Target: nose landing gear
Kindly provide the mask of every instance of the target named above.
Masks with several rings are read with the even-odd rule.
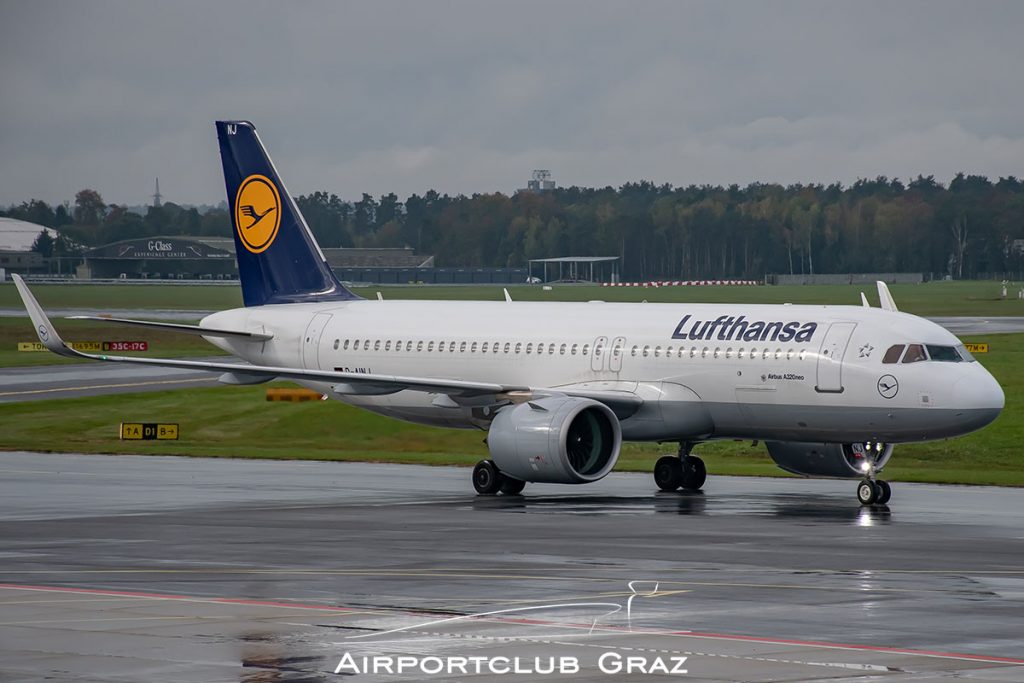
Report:
[[[889,483],[883,480],[864,479],[858,486],[857,491],[857,496],[860,503],[865,506],[878,505],[884,505],[888,503],[891,498],[891,487]]]

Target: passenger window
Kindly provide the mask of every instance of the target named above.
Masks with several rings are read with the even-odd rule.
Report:
[[[898,362],[905,347],[901,344],[890,346],[885,353],[882,360],[882,364],[894,364]]]
[[[774,356],[775,359],[778,360],[780,359],[782,354],[782,350],[780,349],[776,349]]]
[[[757,352],[756,348],[751,348],[750,351],[750,356],[749,356],[751,360],[756,360]]]
[[[633,346],[631,350],[631,355],[636,358],[638,351],[638,346]]]
[[[770,355],[770,349],[767,348],[763,350],[762,355],[762,359],[764,360],[768,360]]]
[[[574,344],[571,346],[570,353],[572,355],[576,355],[578,348],[579,344]]]
[[[745,349],[741,347],[737,352],[737,359],[741,359],[743,358]]]
[[[730,359],[732,355],[733,350],[731,347],[727,347],[725,354],[725,359]]]
[[[413,343],[411,340],[406,342],[406,352],[411,352],[413,347]]]
[[[471,345],[471,353],[476,353],[477,351],[478,346],[477,342],[473,342]]]
[[[690,358],[694,358],[696,355],[697,349],[694,345],[694,347],[691,347],[689,354]]]
[[[560,355],[565,355],[567,347],[567,345],[563,343],[560,347],[559,351]]]
[[[522,343],[516,343],[515,348],[515,354],[517,354],[521,353],[522,349]]]
[[[907,347],[906,352],[901,363],[906,364],[928,360],[925,353],[924,346],[920,344],[912,344]]]
[[[642,353],[643,357],[648,357],[650,350],[650,346],[645,345],[643,348],[643,352]]]
[[[802,361],[805,359],[806,351],[807,350],[801,350],[798,357],[799,360]]]
[[[481,352],[483,353],[487,353],[489,345],[488,342],[483,342],[481,348]]]
[[[552,343],[548,345],[548,354],[552,356],[555,352],[555,345],[556,344]]]
[[[440,341],[439,343],[438,341],[438,347],[437,347],[439,352],[444,352],[445,348],[445,343],[444,341]]]
[[[654,349],[654,355],[656,358],[661,356],[661,347],[657,345]]]
[[[363,350],[367,352],[370,348],[371,341],[369,340],[365,340],[363,346]]]
[[[665,349],[665,357],[669,359],[672,355],[673,351],[673,347],[668,345]]]
[[[449,351],[450,353],[454,353],[456,349],[456,342],[452,340],[449,344]],[[464,348],[464,343],[463,346]]]
[[[343,346],[343,350],[348,350],[350,345],[350,340],[346,339],[344,342]]]
[[[496,354],[497,353],[499,352],[499,348],[500,344],[498,342],[494,342],[492,345],[492,353]]]
[[[391,341],[387,341],[385,344],[384,350],[386,351],[390,351],[391,346],[392,342]]]
[[[531,354],[533,349],[533,345],[532,343],[528,343],[526,347],[526,354]]]
[[[708,347],[704,347],[701,352],[701,356],[702,358],[706,358],[708,354],[709,351]]]
[[[589,345],[585,344],[582,348],[581,352],[584,356],[588,355],[589,351]]]
[[[339,347],[340,341],[339,339],[335,339],[334,341],[333,348],[335,350],[337,350]]]
[[[713,357],[717,359],[720,355],[720,348],[716,347],[714,351]]]
[[[432,341],[428,343],[427,350],[428,352],[432,352],[434,348],[434,342]]]
[[[788,360],[792,360],[794,352],[792,349],[791,349],[787,351],[786,355],[786,359]]]
[[[504,353],[508,354],[510,351],[511,346],[510,343],[506,342],[504,346]]]
[[[417,341],[416,351],[418,352],[422,352],[424,343],[423,341],[419,341],[418,343]]]

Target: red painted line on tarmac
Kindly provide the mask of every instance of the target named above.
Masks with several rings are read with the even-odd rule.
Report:
[[[793,639],[771,638],[707,632],[685,631],[669,631],[654,629],[632,629],[625,627],[605,627],[599,626],[597,630],[630,633],[645,633],[742,642],[822,648],[827,649],[871,652],[1005,664],[1024,665],[1024,659],[1016,658],[925,650]],[[190,602],[283,608],[340,613],[365,612],[361,609],[324,605],[232,598],[207,597],[130,591],[0,583],[0,589],[63,593]],[[528,625],[592,628],[592,624],[576,624],[526,618],[487,617],[491,620]],[[402,610],[408,614],[432,614],[428,611]],[[466,615],[466,619],[471,619],[473,615]]]

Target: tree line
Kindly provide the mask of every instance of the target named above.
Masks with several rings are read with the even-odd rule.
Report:
[[[621,256],[623,279],[759,278],[767,273],[925,272],[962,278],[1022,270],[1024,255],[1013,240],[1024,238],[1024,182],[1010,176],[994,182],[984,176],[958,174],[946,186],[927,175],[906,182],[885,177],[859,180],[850,186],[811,184],[765,184],[673,187],[644,181],[613,188],[562,188],[540,192],[499,193],[449,196],[432,191],[401,200],[393,193],[349,202],[323,190],[295,198],[321,246],[327,247],[413,247],[418,253],[435,255],[437,266],[523,266],[528,259],[561,256]],[[73,247],[97,245],[134,237],[186,235],[230,235],[229,217],[224,209],[201,211],[171,203],[147,208],[144,215],[104,201],[95,190],[81,190],[72,203],[52,207],[36,199],[9,208],[2,214],[52,227]]]

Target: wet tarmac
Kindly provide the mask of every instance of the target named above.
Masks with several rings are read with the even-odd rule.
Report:
[[[649,476],[617,473],[589,487],[529,485],[524,496],[481,498],[472,494],[468,470],[395,465],[5,453],[0,462],[0,680],[293,681],[362,680],[659,680],[652,675],[611,671],[633,656],[647,668],[683,665],[692,680],[1024,681],[1024,490],[896,484],[889,508],[861,509],[850,482],[711,477],[703,494],[655,494]],[[523,673],[472,672],[365,674],[361,656],[440,656],[442,665],[466,657],[519,658]],[[573,657],[580,671],[542,676],[551,657]],[[337,669],[348,652],[357,668]]]
[[[98,362],[83,362],[70,364],[8,368],[0,369],[0,404],[5,403],[152,391],[163,391],[182,388],[219,386],[217,378],[220,374],[173,368],[150,367]],[[244,362],[229,356],[195,359]]]

